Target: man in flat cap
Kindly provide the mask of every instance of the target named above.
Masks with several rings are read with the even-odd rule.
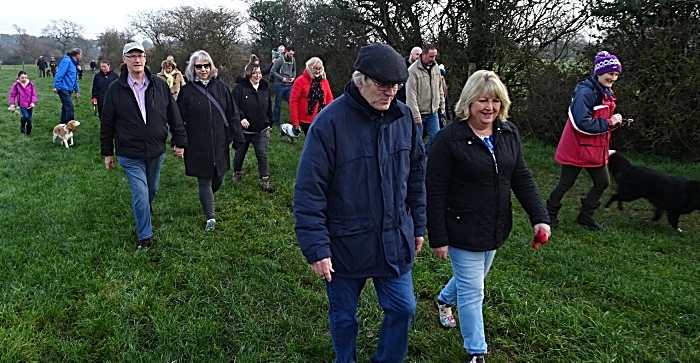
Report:
[[[356,362],[357,308],[359,296],[368,278],[372,278],[379,302],[385,314],[376,351],[371,362],[403,362],[408,350],[408,331],[416,308],[411,271],[415,255],[422,247],[426,221],[425,158],[422,141],[408,107],[394,99],[399,85],[407,80],[408,74],[403,58],[389,46],[376,43],[362,48],[355,63],[351,82],[345,88],[344,94],[318,114],[309,131],[298,167],[294,198],[294,210],[298,243],[312,270],[326,279],[331,334],[338,363]]]

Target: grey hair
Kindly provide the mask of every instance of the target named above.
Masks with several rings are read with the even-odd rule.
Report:
[[[318,57],[311,57],[306,63],[306,70],[311,77],[313,78],[312,67],[317,63],[321,63],[323,68],[324,68],[321,74],[321,78],[325,79],[326,77],[325,66],[323,66],[323,61]]]
[[[352,76],[351,81],[356,85],[362,84],[363,86],[367,86],[368,84],[366,79],[367,77],[359,71],[355,70]]]
[[[82,54],[82,53],[81,49],[77,48],[74,48],[70,50],[69,55],[72,57],[74,57],[78,55]]]
[[[216,78],[218,75],[218,71],[210,55],[206,51],[202,50],[198,50],[191,55],[186,68],[185,73],[189,81],[195,81],[194,65],[197,60],[209,62],[211,66],[210,69],[210,79]]]

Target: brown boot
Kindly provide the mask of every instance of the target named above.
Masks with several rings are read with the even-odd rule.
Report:
[[[242,171],[234,171],[232,178],[233,182],[241,182],[242,178]]]
[[[260,178],[260,185],[262,189],[262,190],[272,193],[275,191],[275,188],[271,186],[269,181],[270,177],[268,176]]]

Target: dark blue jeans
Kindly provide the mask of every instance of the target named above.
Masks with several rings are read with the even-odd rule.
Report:
[[[58,90],[58,95],[61,101],[62,105],[61,113],[60,118],[60,123],[65,124],[74,119],[74,106],[71,97],[71,91]]]
[[[21,121],[25,121],[27,127],[32,128],[32,122],[33,108],[28,108],[20,107],[21,115],[22,113]]]
[[[275,97],[275,103],[274,107],[273,116],[274,125],[280,125],[281,113],[281,109],[282,101],[285,100],[289,103],[292,86],[291,84],[284,84],[280,82],[275,83],[274,87]]]
[[[408,350],[408,332],[415,313],[416,304],[411,271],[395,278],[373,278],[375,288],[379,303],[383,310],[384,316],[376,351],[370,362],[393,363],[399,363],[404,361]],[[366,278],[341,278],[334,276],[331,282],[326,283],[327,294],[329,301],[329,310],[330,328],[333,341],[333,347],[336,354],[336,363],[356,363],[356,341],[358,330],[357,307],[360,294],[367,280]]]

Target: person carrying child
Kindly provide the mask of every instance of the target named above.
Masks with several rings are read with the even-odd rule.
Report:
[[[34,84],[28,80],[28,74],[24,71],[19,71],[16,82],[12,86],[9,95],[10,110],[14,112],[18,104],[21,114],[21,119],[20,132],[27,135],[30,135],[32,128],[32,116],[34,107],[37,101],[37,95]]]

